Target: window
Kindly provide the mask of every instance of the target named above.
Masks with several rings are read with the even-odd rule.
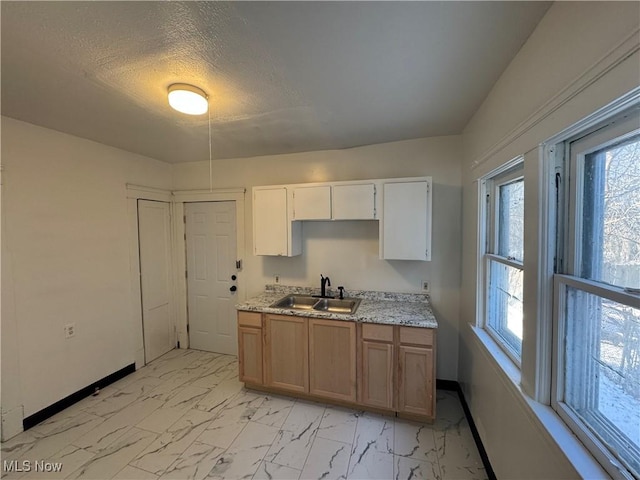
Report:
[[[483,192],[486,199],[483,216],[486,221],[485,246],[482,261],[484,277],[484,328],[513,360],[519,365],[521,356],[523,321],[523,265],[524,243],[524,184],[522,159],[505,166],[502,171],[486,178],[482,183]]]
[[[640,294],[640,170],[640,118],[636,109],[572,141],[565,142],[560,150],[565,152],[565,188],[559,195],[564,211],[558,215],[559,246],[555,292],[556,362],[557,366],[553,406],[614,478],[631,478],[629,472],[640,477]]]

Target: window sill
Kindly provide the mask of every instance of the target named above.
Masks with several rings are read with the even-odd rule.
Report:
[[[521,382],[521,375],[520,366],[516,364],[512,358],[506,353],[501,345],[493,338],[491,334],[484,329],[470,325],[479,341],[498,364],[504,373],[514,385],[519,386]]]
[[[475,338],[498,368],[496,370],[508,381],[504,383],[513,389],[514,396],[518,400],[526,413],[534,422],[542,434],[546,436],[558,448],[571,464],[580,478],[589,479],[601,479],[610,477],[601,466],[550,406],[536,402],[523,392],[520,385],[521,381],[521,374],[519,369],[489,334],[482,329],[469,324]]]

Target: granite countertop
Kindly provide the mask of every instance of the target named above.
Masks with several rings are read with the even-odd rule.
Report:
[[[354,314],[339,314],[314,310],[300,310],[269,307],[272,303],[289,294],[308,295],[314,295],[319,293],[318,289],[305,287],[293,287],[278,285],[267,285],[265,291],[261,294],[237,305],[236,310],[289,315],[304,317],[321,318],[368,323],[399,325],[427,328],[438,328],[437,322],[431,308],[428,295],[422,294],[409,294],[385,292],[359,291],[346,291],[345,298],[358,298],[362,299],[359,307]]]

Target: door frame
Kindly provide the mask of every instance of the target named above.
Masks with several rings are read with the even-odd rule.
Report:
[[[177,340],[181,348],[189,348],[189,336],[187,330],[188,319],[187,306],[186,258],[185,221],[184,203],[200,202],[235,201],[236,219],[236,261],[240,261],[240,266],[237,270],[238,281],[237,300],[241,301],[246,299],[246,291],[242,284],[242,273],[244,266],[243,256],[245,249],[245,188],[236,188],[232,189],[198,190],[173,191],[172,218],[183,220],[173,222],[174,237],[175,275],[176,320]]]
[[[175,260],[176,254],[175,242],[173,233],[175,228],[173,206],[173,197],[171,191],[130,184],[127,184],[127,209],[129,229],[130,285],[131,319],[130,337],[135,355],[135,366],[136,370],[145,365],[142,301],[139,243],[138,216],[138,200],[145,200],[169,203],[170,209],[170,222],[171,240],[170,238],[172,276],[171,281],[171,306],[173,322],[175,328],[176,308],[176,284],[175,280],[176,264]]]

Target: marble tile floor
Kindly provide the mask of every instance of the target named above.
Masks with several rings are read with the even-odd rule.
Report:
[[[421,424],[386,416],[246,390],[238,380],[236,357],[191,350],[174,350],[141,369],[10,440],[1,445],[3,479],[206,479],[444,479],[485,479],[486,474],[458,399],[454,392],[437,391],[437,422],[433,425]]]

